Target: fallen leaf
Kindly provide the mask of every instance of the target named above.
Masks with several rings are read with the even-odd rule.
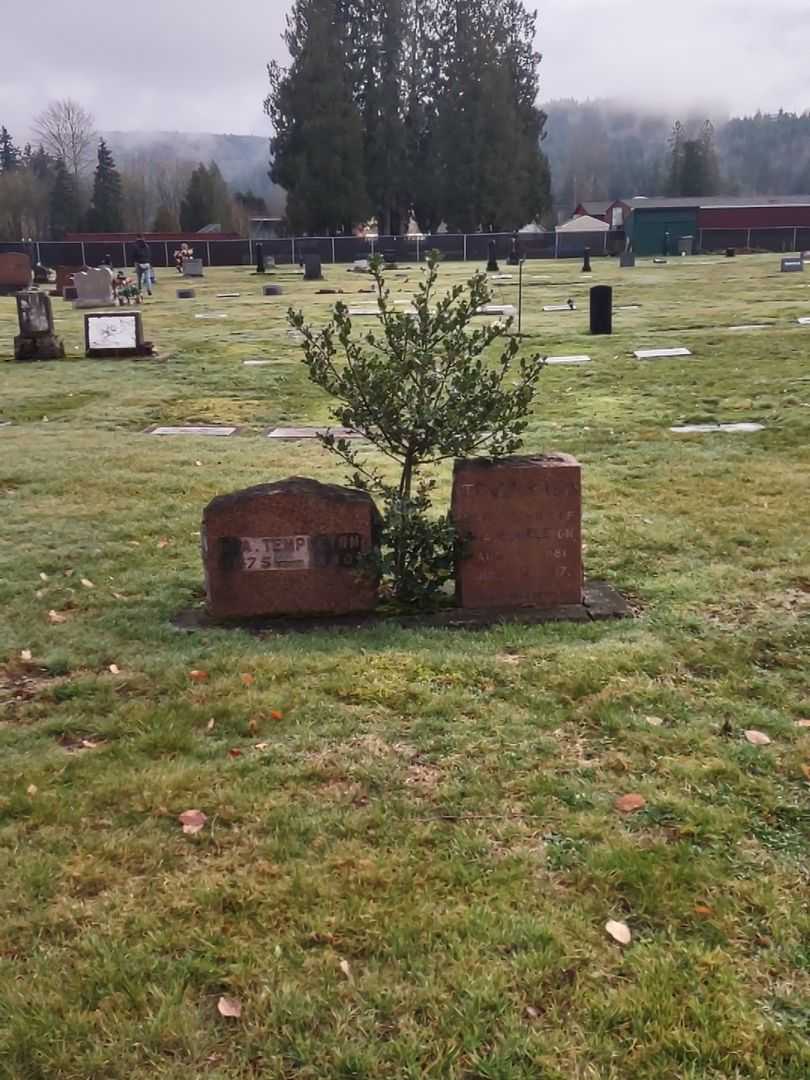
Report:
[[[67,622],[67,616],[54,610],[50,610],[48,613],[48,619],[51,624],[62,624]]]
[[[249,673],[242,673],[240,677],[241,677],[241,681],[247,688],[253,685],[255,681],[255,677]]]
[[[352,981],[352,974],[351,967],[349,963],[346,959],[342,959],[339,964],[339,967],[341,971],[348,980]]]
[[[698,916],[704,918],[709,917],[713,914],[713,910],[710,906],[706,905],[695,905],[694,909],[694,913]]]
[[[283,713],[278,710],[271,710],[271,719],[275,721],[279,721],[283,720]]]
[[[236,998],[221,996],[218,1001],[217,1008],[221,1016],[231,1018],[240,1018],[242,1010],[241,1002]]]
[[[616,799],[614,805],[616,809],[623,813],[632,813],[642,809],[646,806],[646,801],[644,797],[639,794],[634,793],[630,793]]]
[[[810,718],[803,718],[795,721],[795,726],[801,728],[810,728]]]
[[[242,750],[238,748],[232,748],[228,751],[230,758],[237,758],[242,756]]]
[[[751,729],[753,730],[745,730],[745,737],[750,744],[757,746],[764,746],[771,743],[770,737],[766,734],[760,731]]]
[[[255,744],[254,748],[259,751],[263,751],[269,748],[270,743],[264,742],[259,743]]]
[[[210,718],[206,726],[206,730],[210,732],[214,730],[215,722],[214,718]]]
[[[644,718],[647,723],[652,726],[657,727],[662,727],[664,723],[663,718],[657,716],[649,715]]]
[[[64,571],[64,575],[67,579],[68,578],[72,577],[74,573],[74,569],[67,569]]]
[[[806,780],[810,781],[810,764],[804,764],[801,766],[801,770]]]
[[[195,460],[195,465],[201,467],[203,464],[203,462],[198,460]]]
[[[81,583],[84,587],[90,589],[96,588],[93,582],[86,578],[82,578]]]
[[[254,734],[258,733],[259,726],[258,722],[255,718],[251,718],[248,722],[248,734]]]
[[[120,673],[120,670],[117,665],[113,663],[109,665],[108,669],[110,673],[116,675]]]
[[[38,789],[35,784],[30,784],[27,789],[27,793],[30,797],[34,797],[38,793]]]
[[[29,663],[32,659],[32,653],[30,649],[25,649],[21,651],[20,657],[24,661]]]
[[[200,832],[205,825],[208,819],[206,814],[197,809],[191,809],[180,814],[178,819],[182,825],[184,834],[194,835]]]
[[[528,1005],[525,1010],[527,1018],[533,1021],[537,1020],[540,1016],[540,1012],[534,1006]]]
[[[192,682],[199,683],[203,683],[207,681],[209,677],[208,671],[202,670],[195,670],[190,671],[189,676]]]
[[[617,942],[623,945],[628,945],[632,939],[632,935],[630,930],[626,923],[610,920],[605,925],[606,932]]]

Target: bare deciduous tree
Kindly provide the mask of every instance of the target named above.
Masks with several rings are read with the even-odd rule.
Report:
[[[92,161],[92,151],[96,138],[93,116],[78,103],[70,98],[52,102],[34,119],[34,131],[46,149],[55,157],[61,158],[77,179],[87,170]]]

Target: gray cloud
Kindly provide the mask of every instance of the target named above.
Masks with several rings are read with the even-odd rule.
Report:
[[[71,95],[92,110],[101,129],[155,129],[268,134],[261,105],[267,86],[265,65],[271,58],[283,58],[282,31],[288,0],[147,0],[147,4],[92,4],[84,0],[40,0],[34,5],[6,2],[2,17],[3,61],[0,67],[0,120],[21,140],[33,115],[51,99]],[[632,103],[684,110],[697,103],[708,103],[714,112],[810,108],[804,71],[810,50],[810,6],[806,0],[775,0],[748,8],[738,0],[578,0],[537,0],[541,16],[538,45],[545,57],[542,69],[542,97],[613,97]]]

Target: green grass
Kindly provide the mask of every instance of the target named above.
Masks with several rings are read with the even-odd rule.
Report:
[[[808,683],[810,588],[806,510],[810,488],[810,331],[794,324],[810,307],[804,279],[779,275],[772,255],[716,263],[695,259],[623,272],[597,261],[592,280],[616,285],[616,304],[641,303],[639,311],[618,312],[613,338],[588,337],[585,287],[575,263],[528,265],[524,348],[593,355],[592,366],[545,370],[525,446],[531,451],[567,450],[584,463],[586,568],[624,591],[639,611],[631,623],[498,628],[481,634],[394,629],[258,639],[240,632],[177,633],[171,615],[202,598],[198,532],[202,508],[215,494],[295,474],[340,481],[342,471],[320,447],[263,441],[266,426],[325,421],[330,403],[308,383],[283,318],[289,301],[322,321],[332,302],[288,270],[276,272],[286,296],[264,299],[248,269],[209,272],[194,301],[175,301],[176,279],[165,270],[143,319],[163,358],[155,363],[84,361],[81,315],[54,301],[69,362],[2,367],[0,493],[0,1077],[18,1080],[424,1078],[463,1080],[804,1080],[810,1073],[810,914],[807,901],[810,745]],[[141,434],[152,423],[239,423],[244,433],[234,439],[157,439]],[[674,422],[763,420],[760,435],[671,435]],[[687,344],[695,359],[637,363],[632,348]],[[0,349],[10,350],[16,319],[13,299],[0,299]],[[176,815],[197,806],[210,820],[199,836],[183,836]],[[368,280],[327,267],[328,283],[354,295]],[[634,941],[624,950],[603,931],[608,918],[627,921]],[[645,796],[644,810],[622,817],[612,803],[628,791]],[[218,1016],[221,993],[243,1001],[240,1021]],[[541,306],[573,295],[579,312],[544,316]],[[724,326],[771,320],[773,330],[733,334]],[[752,747],[742,734],[751,727],[768,733],[770,746]],[[405,296],[419,270],[392,279]],[[449,468],[439,472],[441,501],[449,497]],[[244,357],[272,358],[268,367],[243,367]],[[228,320],[194,320],[205,311],[226,311]]]

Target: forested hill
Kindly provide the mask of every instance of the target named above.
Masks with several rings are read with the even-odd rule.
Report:
[[[713,120],[723,194],[804,194],[810,192],[810,111],[800,115],[784,113],[729,119],[685,112],[681,116],[653,110],[646,111],[609,101],[556,100],[543,106],[548,115],[544,148],[550,161],[555,204],[559,210],[570,210],[578,201],[626,196],[667,194],[669,175],[669,139],[675,120],[682,120],[688,132],[697,133],[707,118]]]

